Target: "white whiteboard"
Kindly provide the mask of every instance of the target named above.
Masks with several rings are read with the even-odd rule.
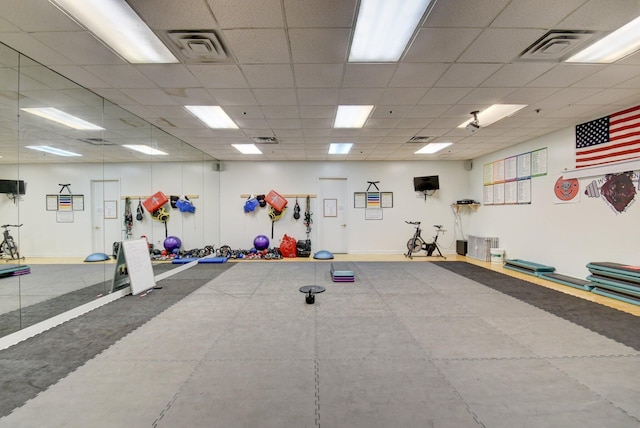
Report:
[[[127,269],[130,281],[132,294],[135,295],[154,287],[156,285],[155,281],[149,253],[148,244],[146,239],[139,239],[137,240],[131,240],[122,242]]]

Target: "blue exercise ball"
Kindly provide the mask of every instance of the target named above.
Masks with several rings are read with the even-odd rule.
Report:
[[[254,247],[259,251],[266,249],[269,247],[269,239],[267,236],[263,235],[259,235],[255,237],[254,242]]]
[[[163,245],[165,249],[168,253],[172,253],[175,250],[180,248],[181,246],[181,241],[178,237],[174,236],[168,236],[164,241]]]

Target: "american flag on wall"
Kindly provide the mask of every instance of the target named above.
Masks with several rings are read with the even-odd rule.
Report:
[[[581,124],[576,126],[576,168],[587,167],[640,158],[640,105],[612,114],[612,115]]]

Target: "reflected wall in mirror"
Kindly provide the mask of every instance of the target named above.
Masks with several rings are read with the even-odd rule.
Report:
[[[3,253],[0,268],[0,336],[4,336],[91,301],[110,292],[115,270],[114,244],[123,240],[146,238],[153,250],[160,250],[167,235],[179,236],[185,249],[218,246],[219,230],[218,212],[219,190],[219,173],[213,169],[214,159],[125,110],[0,43],[0,179],[21,180],[27,185],[25,195],[0,194],[0,225],[16,225],[10,231],[18,246],[21,258],[12,258]],[[196,212],[185,212],[166,206],[169,219],[165,222],[157,221],[144,208],[139,216],[138,207],[147,197],[160,190],[167,195],[190,196]],[[94,262],[84,260],[96,253],[106,254],[110,260]],[[155,149],[162,154],[143,153],[137,150],[141,146]]]

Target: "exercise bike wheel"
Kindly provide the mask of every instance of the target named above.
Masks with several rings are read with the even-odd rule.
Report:
[[[424,248],[425,243],[422,239],[422,238],[417,237],[419,238],[411,238],[407,243],[407,248],[410,254],[411,253],[416,253],[420,251]]]

